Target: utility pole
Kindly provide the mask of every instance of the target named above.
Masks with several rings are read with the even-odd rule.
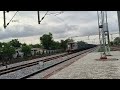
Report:
[[[119,38],[120,36],[120,11],[117,11],[118,21],[119,33]]]
[[[101,38],[101,34],[100,31],[101,33],[100,28],[100,14],[99,13],[101,12],[97,11],[98,24],[99,36],[100,48],[101,50],[102,46]],[[101,55],[102,57],[102,54]]]
[[[3,16],[4,26],[3,24],[4,28],[6,28],[6,15],[4,14],[6,14],[4,10],[3,12]]]
[[[109,34],[108,24],[107,15],[107,11],[105,12],[106,14],[106,25],[107,33],[108,45],[110,45],[110,41]]]
[[[38,17],[38,24],[40,24],[40,15],[39,11],[37,11]]]
[[[105,30],[104,26],[105,22],[105,12],[103,11],[97,11],[98,19],[99,35],[100,45],[101,48],[99,49],[103,50],[101,54],[100,60],[101,59],[107,59],[106,54],[106,46],[105,41],[106,39],[105,34]]]

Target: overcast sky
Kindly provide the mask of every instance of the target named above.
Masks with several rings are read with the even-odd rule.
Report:
[[[3,13],[4,12],[0,11],[0,41],[3,42],[9,41],[14,38],[18,38],[20,42],[24,42],[28,44],[32,43],[33,44],[40,43],[40,39],[39,41],[40,36],[41,36],[46,33],[46,34],[50,32],[52,33],[55,40],[58,40],[65,39],[72,36],[80,36],[79,40],[83,36],[90,35],[94,35],[98,34],[98,29],[97,12],[95,11],[63,11],[65,12],[56,16],[54,15],[56,14],[47,15],[41,23],[40,25],[38,24],[37,17],[37,12],[35,11],[19,11],[16,15],[13,20],[15,20],[18,22],[11,22],[7,28],[5,30],[3,27]],[[109,29],[110,33],[114,33],[118,32],[118,27],[117,12],[115,11],[108,11],[108,19]],[[16,11],[10,11],[10,12],[6,14],[7,23],[11,19],[15,12]],[[40,14],[41,17],[43,17],[46,12],[47,11],[41,11]],[[49,11],[48,14],[51,13],[56,13],[61,11]],[[82,38],[85,40],[88,38]],[[94,39],[96,38],[91,38]],[[96,37],[97,39],[97,36]]]

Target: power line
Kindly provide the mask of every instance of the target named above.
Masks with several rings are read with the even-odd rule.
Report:
[[[38,24],[42,23],[41,22],[46,16],[49,11],[47,11],[41,19],[40,21],[40,15],[38,10]]]
[[[4,23],[4,28],[6,28],[10,23],[16,15],[18,11],[16,12],[7,24],[6,23],[6,11],[3,11],[3,15]],[[7,12],[9,12],[8,10]]]
[[[16,15],[18,12],[19,11],[17,11],[7,24],[7,27]]]
[[[63,11],[55,13],[50,13],[48,14],[49,11],[48,10],[40,20],[40,15],[39,11],[37,11],[38,15],[38,24],[39,24],[43,21],[46,16],[47,15],[56,14],[53,16],[56,16],[63,13]],[[10,11],[3,11],[3,15],[4,23],[4,28],[6,28],[11,22],[18,12],[19,11],[16,12],[7,24],[6,23],[6,17],[5,13]]]
[[[52,13],[46,14],[48,15],[52,15],[53,14],[58,15],[64,13],[64,11],[59,11],[61,12]]]
[[[43,17],[42,16],[41,21],[44,19],[48,12],[48,10]]]
[[[69,28],[68,24],[66,23],[65,22],[63,19],[55,15],[52,16],[54,16],[61,21],[65,23],[65,25]]]

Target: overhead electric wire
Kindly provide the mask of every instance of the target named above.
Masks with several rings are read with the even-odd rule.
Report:
[[[65,13],[62,11],[57,14],[54,15],[56,16],[60,14]]]
[[[18,12],[19,11],[17,11],[10,20],[7,24],[7,27],[16,15]]]
[[[40,22],[43,20],[49,11],[48,10],[42,18],[41,18]]]
[[[48,14],[49,11],[48,10],[42,18],[41,17],[40,23],[46,16],[47,15],[56,14],[53,16],[56,16],[63,13],[63,11],[55,13],[52,13]],[[19,11],[17,11],[10,20],[7,24],[6,27],[9,25],[18,12]],[[59,16],[58,18],[60,19]],[[62,21],[63,21],[63,20],[62,19]]]
[[[69,29],[70,28],[68,24],[66,23],[65,22],[63,19],[55,15],[54,16],[56,17],[60,20],[65,23],[65,27],[66,25]]]
[[[46,14],[48,15],[57,14],[58,15],[64,12],[62,11],[60,12],[52,13]]]

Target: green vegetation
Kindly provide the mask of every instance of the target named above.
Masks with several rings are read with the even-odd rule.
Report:
[[[119,46],[117,45],[120,45],[120,37],[116,37],[113,42],[112,40],[110,43],[111,46],[115,45]]]
[[[7,59],[12,59],[13,56],[12,56],[15,52],[15,48],[8,43],[9,44],[4,45],[1,49],[0,47],[0,53],[1,51],[0,55],[1,53],[2,58],[6,60]]]
[[[27,45],[23,46],[22,45],[22,50],[21,50],[24,54],[25,57],[31,54],[31,47]]]
[[[45,49],[49,49],[47,50],[51,49],[53,41],[53,38],[51,33],[47,34],[45,34],[41,37],[40,38],[41,43],[44,48]]]
[[[68,41],[69,42],[73,42],[75,40],[71,39],[67,39],[65,40],[61,40],[61,48],[64,50],[66,50],[67,46]]]
[[[116,45],[120,45],[120,37],[116,37],[114,40],[114,44]]]
[[[41,44],[44,49],[51,50],[61,49],[66,50],[67,46],[67,43],[73,41],[72,39],[61,40],[61,42],[56,41],[55,42],[51,33],[48,34],[45,34],[41,37],[40,38]]]
[[[67,49],[67,44],[68,42],[73,42],[73,39],[66,39],[66,40],[61,40],[60,42],[59,41],[56,41],[54,40],[52,33],[44,34],[43,36],[40,37],[40,41],[41,43],[40,44],[34,44],[34,45],[33,44],[27,45],[26,43],[23,43],[23,44],[21,42],[20,43],[18,39],[14,39],[8,42],[0,42],[0,61],[2,61],[3,60],[3,62],[7,62],[9,60],[9,63],[17,62],[17,61],[29,60],[29,59],[32,59],[37,57],[42,57],[42,56],[51,55],[51,54],[56,54],[56,53],[59,53],[65,51]],[[18,55],[18,53],[16,54],[16,50],[18,50],[21,49],[21,52],[23,52],[24,53],[24,56],[25,58],[17,58],[17,59],[13,59],[13,55],[18,55],[18,56],[21,55],[22,53]],[[33,52],[31,53],[31,50],[32,48],[40,48],[43,49],[43,52],[39,52],[39,51],[38,52],[34,52],[34,55]],[[81,42],[79,42],[80,44],[85,44],[86,43],[81,41]],[[44,52],[44,50],[47,50],[47,53]],[[52,51],[51,53],[50,52],[49,50],[51,50]],[[55,51],[52,51],[52,50],[55,50]],[[31,56],[31,54],[34,56]],[[60,50],[58,51],[58,50]],[[15,56],[16,57],[16,56]],[[21,56],[22,57],[22,56]]]
[[[32,44],[28,45],[32,48],[42,48],[42,45],[38,44],[33,44],[35,45]]]
[[[21,44],[18,40],[19,39],[14,39],[9,42],[11,46],[15,47],[16,48],[20,48]]]

